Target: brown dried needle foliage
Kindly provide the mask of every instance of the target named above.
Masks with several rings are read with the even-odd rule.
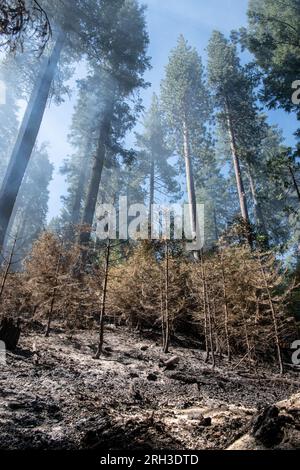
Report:
[[[94,287],[95,282],[92,278],[93,274],[86,274],[81,268],[79,263],[80,257],[80,248],[76,245],[64,246],[64,243],[51,233],[45,232],[34,245],[31,253],[25,264],[25,272],[27,280],[27,288],[31,295],[31,301],[35,308],[35,318],[46,319],[47,323],[46,335],[49,335],[52,320],[59,320],[67,328],[72,328],[88,326],[94,309],[97,308],[97,292]]]
[[[108,309],[111,315],[119,318],[119,321],[125,321],[131,328],[147,328],[152,327],[159,322],[160,314],[160,298],[161,294],[160,279],[160,270],[150,245],[146,243],[140,243],[136,248],[126,263],[111,268],[109,277],[108,290]]]
[[[24,275],[15,271],[14,258],[16,254],[15,250],[17,242],[17,236],[7,254],[4,250],[1,255],[2,261],[0,269],[0,309],[1,307],[0,321],[4,318],[8,318],[16,320],[20,320],[20,318],[28,309],[28,294],[26,290],[26,285],[24,282]]]
[[[194,294],[197,304],[194,315],[199,327],[199,331],[204,337],[208,360],[211,354],[214,365],[216,353],[226,353],[230,361],[234,355],[244,354],[250,369],[255,368],[258,359],[276,357],[279,365],[280,372],[283,372],[282,348],[296,337],[296,332],[294,318],[290,315],[288,306],[291,292],[294,287],[285,285],[284,278],[279,264],[271,253],[252,252],[248,246],[227,248],[221,247],[218,252],[204,256],[202,262],[198,265],[190,268]]]
[[[163,338],[163,349],[167,352],[171,338],[177,329],[183,328],[184,320],[190,300],[188,285],[188,272],[184,263],[173,255],[171,247],[164,243],[162,249],[158,253],[150,242],[140,242],[126,263],[110,269],[108,292],[108,309],[111,315],[118,318],[120,322],[125,321],[131,328],[161,330]]]

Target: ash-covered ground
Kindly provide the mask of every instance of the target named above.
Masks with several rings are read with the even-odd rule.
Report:
[[[289,372],[281,378],[273,369],[260,369],[257,376],[248,373],[244,362],[236,370],[223,359],[218,359],[215,371],[204,361],[204,353],[199,350],[173,345],[168,355],[163,354],[159,343],[122,328],[107,327],[105,337],[105,355],[99,360],[93,359],[97,342],[97,332],[77,331],[71,335],[55,330],[49,338],[45,338],[42,333],[31,332],[21,336],[18,351],[7,355],[7,365],[0,365],[0,449],[92,449],[129,450],[221,449],[300,448],[300,394],[300,378],[298,372]],[[177,356],[180,361],[169,370],[162,364],[173,356]]]

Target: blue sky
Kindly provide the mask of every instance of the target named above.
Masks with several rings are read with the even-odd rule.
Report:
[[[147,19],[150,38],[149,54],[152,59],[152,70],[148,72],[145,78],[153,85],[142,93],[145,107],[148,107],[153,92],[159,92],[160,82],[163,77],[170,50],[175,46],[179,35],[183,34],[190,44],[196,47],[206,63],[206,46],[213,30],[218,29],[228,36],[232,29],[237,29],[246,24],[246,16],[248,0],[146,0],[142,2],[148,6]],[[55,166],[54,178],[50,188],[49,220],[54,216],[58,215],[61,207],[60,197],[65,191],[64,178],[58,172],[64,158],[72,151],[66,139],[71,121],[73,107],[76,100],[76,92],[61,107],[52,106],[46,111],[39,137],[39,141],[48,141],[51,159]],[[282,128],[288,143],[293,143],[293,133],[296,129],[296,120],[282,111],[269,112],[269,123],[277,124]],[[82,67],[79,67],[72,82],[81,77],[83,73]]]

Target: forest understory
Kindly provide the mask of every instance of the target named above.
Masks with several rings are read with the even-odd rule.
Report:
[[[1,365],[0,394],[0,449],[93,449],[97,450],[206,449],[296,449],[300,447],[300,417],[299,372],[289,371],[282,377],[270,366],[258,367],[257,374],[250,374],[246,367],[236,358],[230,366],[225,357],[217,357],[215,370],[205,362],[205,354],[196,343],[190,349],[186,337],[176,337],[168,355],[162,353],[159,338],[156,343],[152,332],[136,333],[122,327],[106,326],[104,353],[99,360],[93,358],[97,341],[97,331],[77,331],[70,333],[63,332],[55,325],[51,336],[47,339],[41,331],[28,331],[21,337],[18,349],[13,353],[8,353],[7,366]],[[165,366],[166,362],[177,357],[172,367]]]

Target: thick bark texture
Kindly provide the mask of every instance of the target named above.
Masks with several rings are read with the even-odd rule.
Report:
[[[37,138],[44,114],[51,87],[57,66],[64,43],[65,37],[65,33],[61,32],[54,47],[51,55],[43,66],[25,113],[21,127],[18,136],[0,192],[0,249],[2,249],[9,223],[19,190],[34,147]]]

